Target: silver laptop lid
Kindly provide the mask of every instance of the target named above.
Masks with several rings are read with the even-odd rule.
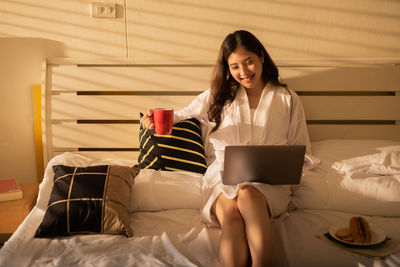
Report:
[[[225,151],[224,169],[222,177],[223,183],[228,185],[237,184],[245,182],[259,182],[273,185],[286,184],[299,184],[301,179],[303,165],[306,145],[259,145],[251,146],[243,145],[241,146],[226,146]]]

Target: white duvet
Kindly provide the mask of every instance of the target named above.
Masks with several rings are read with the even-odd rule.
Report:
[[[132,192],[130,222],[134,231],[134,237],[130,238],[120,235],[80,235],[62,238],[42,239],[34,239],[33,235],[41,221],[50,195],[53,174],[51,166],[57,164],[80,166],[103,164],[115,164],[132,166],[135,162],[109,159],[97,161],[75,153],[65,153],[52,159],[47,168],[41,185],[37,204],[16,232],[0,251],[0,266],[216,266],[218,262],[219,229],[206,227],[201,221],[199,209],[201,201],[201,175],[185,172],[176,173],[150,170],[142,171],[135,179]],[[387,179],[398,179],[397,174],[372,174],[356,166],[367,165],[363,160],[387,150],[377,150],[378,147],[392,147],[400,144],[396,142],[380,140],[331,140],[313,143],[313,151],[322,161],[317,169],[305,173],[301,184],[293,187],[293,197],[288,216],[280,218],[273,223],[273,256],[274,266],[400,266],[400,254],[396,253],[385,258],[375,259],[348,252],[316,237],[319,232],[326,231],[331,225],[346,222],[352,215],[362,215],[375,225],[379,226],[394,240],[400,241],[400,204],[397,198],[400,194],[395,181],[386,183]],[[382,162],[387,170],[397,168],[398,159],[386,153]],[[377,179],[373,181],[369,177],[354,177],[355,173],[359,175],[372,175]],[[347,182],[349,172],[351,181]]]

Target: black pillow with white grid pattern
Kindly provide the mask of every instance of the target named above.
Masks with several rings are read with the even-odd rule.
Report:
[[[35,237],[50,237],[60,235],[69,235],[73,233],[91,232],[100,233],[101,229],[101,219],[104,189],[107,175],[108,165],[87,167],[74,167],[57,165],[52,167],[55,174],[53,191],[50,197],[49,204],[45,216],[41,225],[35,233]]]
[[[133,230],[129,222],[129,216],[128,209],[132,193],[131,188],[139,169],[126,166],[112,165],[103,165],[82,167],[59,165],[54,165],[52,168],[54,172],[53,185],[48,205],[43,219],[34,236],[36,238],[74,235],[75,234],[123,234],[129,237],[133,235]]]

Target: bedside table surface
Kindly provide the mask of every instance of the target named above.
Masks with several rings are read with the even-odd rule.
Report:
[[[22,199],[6,201],[0,202],[0,233],[13,233],[17,229],[19,225],[29,213],[30,211],[36,203],[38,192],[38,184],[20,184],[23,192],[23,197]]]

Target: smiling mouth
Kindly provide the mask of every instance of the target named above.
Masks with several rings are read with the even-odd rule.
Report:
[[[256,74],[252,74],[251,76],[243,78],[241,78],[241,80],[248,83],[251,82],[251,81],[255,75]]]

